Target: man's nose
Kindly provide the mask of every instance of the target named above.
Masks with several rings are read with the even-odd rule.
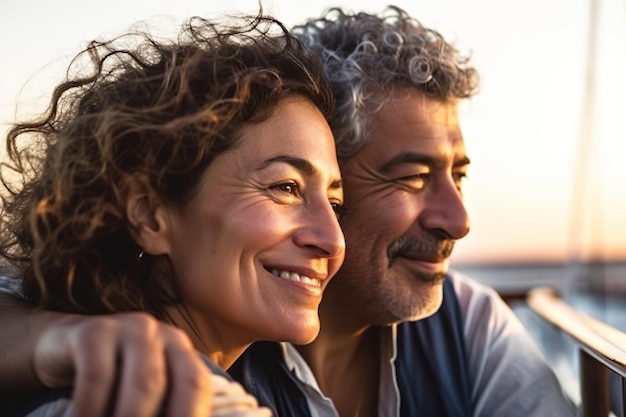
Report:
[[[461,191],[457,188],[453,181],[446,181],[442,184],[438,184],[438,186],[428,190],[428,194],[424,195],[423,209],[419,216],[418,220],[422,228],[439,234],[448,239],[461,239],[469,233],[470,227],[470,222]]]

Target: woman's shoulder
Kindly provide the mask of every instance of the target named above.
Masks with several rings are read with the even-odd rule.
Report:
[[[223,369],[209,358],[205,355],[201,353],[197,353],[201,356],[200,357],[205,364],[211,371],[214,374],[224,377],[230,381],[233,381],[233,378]]]
[[[31,412],[25,415],[24,417],[73,417],[73,403],[71,399],[67,398],[59,398],[57,400],[43,404]]]
[[[73,417],[73,405],[71,397],[71,389],[67,388],[62,389],[46,389],[19,395],[3,395],[0,400],[3,417]]]

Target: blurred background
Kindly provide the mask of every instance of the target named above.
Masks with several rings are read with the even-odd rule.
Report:
[[[471,52],[482,79],[480,94],[463,105],[461,122],[471,163],[465,196],[473,227],[469,236],[458,243],[453,259],[453,266],[494,287],[510,301],[526,324],[531,328],[568,385],[576,383],[570,358],[560,353],[569,351],[556,336],[535,325],[522,300],[528,289],[542,284],[559,288],[572,304],[626,331],[623,302],[626,291],[626,105],[626,0],[398,0],[394,2],[430,27],[435,28],[464,51]],[[154,0],[150,1],[112,0],[97,3],[74,0],[24,0],[17,2],[2,1],[0,5],[0,128],[3,134],[12,121],[42,110],[54,84],[60,81],[71,56],[93,38],[119,34],[139,20],[149,21],[165,34],[181,20],[195,14],[214,18],[226,14],[257,13],[257,0]],[[262,0],[264,10],[290,26],[320,14],[329,7],[340,6],[350,10],[381,11],[388,3],[383,0],[325,0],[298,2],[290,0]]]
[[[457,264],[540,262],[566,262],[573,258],[617,260],[626,258],[626,171],[624,158],[626,151],[623,124],[626,108],[626,1],[606,0],[599,2],[597,33],[590,57],[590,0],[398,0],[394,2],[427,25],[437,29],[464,50],[471,52],[483,79],[480,93],[464,106],[462,124],[472,164],[465,194],[473,225],[470,235],[458,244],[454,259]],[[74,0],[25,0],[18,2],[1,1],[0,10],[0,50],[2,54],[0,73],[0,128],[4,132],[8,123],[42,107],[71,57],[92,38],[118,34],[139,20],[158,21],[164,32],[189,15],[219,16],[228,13],[255,13],[259,5],[256,0],[209,1],[205,0],[154,0],[149,3],[130,0],[113,0],[97,3]],[[348,0],[304,2],[285,0],[263,0],[263,8],[289,25],[300,23],[334,5],[354,10],[380,11],[388,3],[383,0]],[[593,82],[589,86],[588,73],[593,71]]]

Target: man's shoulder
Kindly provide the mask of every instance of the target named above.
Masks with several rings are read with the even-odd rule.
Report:
[[[451,271],[448,277],[452,285],[460,307],[463,324],[465,331],[466,339],[471,339],[467,344],[474,345],[476,339],[492,337],[495,328],[521,331],[521,324],[513,311],[496,291],[496,290],[475,280],[468,276],[456,271]]]
[[[455,292],[459,292],[459,290],[463,290],[475,292],[493,292],[494,290],[490,287],[480,282],[464,273],[458,271],[453,269],[450,269],[447,274],[446,278],[452,283],[455,289]]]
[[[487,303],[488,304],[499,303],[501,299],[497,292],[492,288],[460,272],[451,269],[446,277],[452,285],[455,294],[461,304],[462,310],[466,310],[469,306],[476,303],[481,304]]]

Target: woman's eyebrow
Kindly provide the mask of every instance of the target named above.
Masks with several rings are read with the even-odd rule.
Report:
[[[343,185],[342,180],[337,180],[332,182],[329,188],[332,189],[336,190],[337,189],[342,189],[343,187]]]
[[[258,170],[263,170],[268,166],[274,163],[279,162],[286,163],[292,166],[298,170],[308,175],[312,175],[317,171],[315,167],[308,160],[296,157],[285,155],[279,155],[266,160],[259,166]]]
[[[318,169],[308,160],[296,157],[285,155],[279,155],[264,161],[262,165],[257,170],[261,170],[274,163],[278,162],[287,163],[306,175],[311,176],[318,172]],[[341,179],[337,179],[331,183],[329,189],[340,189],[343,187],[343,183]]]

